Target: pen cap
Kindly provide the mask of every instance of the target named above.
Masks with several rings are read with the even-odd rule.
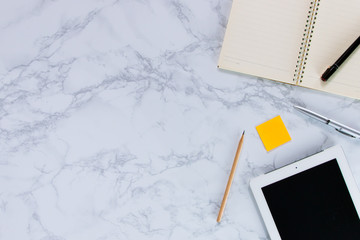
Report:
[[[323,81],[327,81],[330,76],[336,71],[338,67],[333,65],[334,66],[329,67],[322,75],[321,78]]]

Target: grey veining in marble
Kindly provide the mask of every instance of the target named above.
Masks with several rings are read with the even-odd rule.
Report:
[[[231,0],[175,0],[63,1],[18,0],[0,2],[0,239],[78,240],[151,239],[269,239],[249,189],[249,179],[339,143],[343,148],[356,181],[360,185],[360,141],[339,134],[334,130],[302,115],[293,109],[293,104],[305,106],[354,128],[360,129],[360,101],[219,70],[216,66],[231,6]],[[292,137],[292,141],[267,154],[258,136],[254,126],[280,114]],[[239,138],[244,129],[246,134],[243,150],[222,223],[217,225],[216,218]]]

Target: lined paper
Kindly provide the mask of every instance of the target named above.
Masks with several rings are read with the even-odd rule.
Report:
[[[235,71],[288,83],[293,83],[293,78],[305,23],[309,8],[311,2],[305,1],[299,1],[277,0],[273,1],[263,0],[234,0],[220,56],[219,63],[219,68]]]
[[[360,34],[360,0],[354,0],[338,1],[336,0],[321,1],[310,48],[303,81],[301,85],[307,87],[360,99],[360,46],[352,54],[341,66],[331,78],[326,82],[320,80],[322,73],[340,57],[343,52],[355,41]]]

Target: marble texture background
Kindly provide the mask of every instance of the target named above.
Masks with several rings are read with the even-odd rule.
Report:
[[[360,184],[360,141],[342,135],[330,128],[295,111],[293,105],[302,105],[360,130],[360,101],[219,70],[216,66],[231,6],[231,0],[117,0],[79,1],[16,0],[0,2],[0,239],[78,240],[151,239],[269,239],[249,189],[249,179],[339,143],[343,148],[357,183]],[[254,127],[277,115],[281,116],[292,138],[290,142],[270,152],[266,152]],[[220,225],[215,221],[239,138],[243,130],[247,130],[245,142],[223,220]]]

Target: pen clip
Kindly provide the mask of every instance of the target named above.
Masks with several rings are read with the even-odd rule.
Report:
[[[349,133],[342,131],[342,128],[337,129],[339,128],[335,128],[337,131],[347,136],[351,137],[356,138],[355,136]]]

